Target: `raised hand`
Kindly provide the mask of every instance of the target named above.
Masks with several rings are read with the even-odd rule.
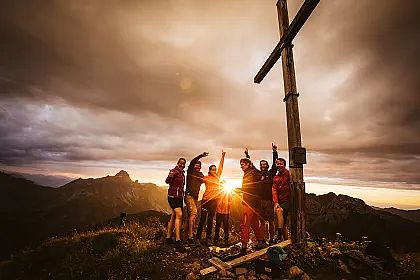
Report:
[[[245,148],[244,153],[247,157],[249,156],[248,149],[249,148]]]
[[[168,177],[172,177],[170,178],[174,177],[175,172],[174,174],[174,172],[170,170],[169,175],[168,173]]]
[[[203,152],[202,155],[204,157],[208,156],[210,154],[207,152]]]
[[[272,149],[273,151],[277,151],[277,146],[272,143]]]
[[[222,148],[222,155],[223,157],[226,153]]]

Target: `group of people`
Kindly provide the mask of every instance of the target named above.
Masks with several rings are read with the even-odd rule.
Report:
[[[201,241],[204,226],[206,226],[205,245],[218,244],[220,229],[223,223],[224,235],[224,246],[228,247],[229,233],[229,216],[232,203],[232,194],[224,188],[221,178],[226,153],[222,150],[219,166],[210,165],[206,177],[201,171],[201,158],[208,156],[207,151],[192,159],[187,169],[187,175],[185,175],[186,158],[179,158],[175,167],[171,169],[166,179],[166,183],[169,184],[168,195],[168,202],[172,210],[171,218],[168,223],[166,243],[173,243],[172,235],[175,230],[175,247],[177,251],[185,251],[181,241],[181,235],[183,204],[185,202],[188,216],[185,225],[185,229],[187,233],[189,245],[195,245]],[[261,160],[259,171],[253,164],[247,149],[245,149],[245,158],[240,159],[240,166],[243,172],[242,187],[235,190],[238,194],[242,194],[242,210],[240,230],[240,240],[242,244],[241,252],[245,254],[247,249],[251,228],[254,233],[258,242],[258,247],[262,248],[266,245],[265,234],[265,225],[268,224],[269,244],[288,239],[286,222],[290,206],[290,177],[289,172],[286,168],[286,160],[278,157],[277,146],[272,143],[273,163],[271,169],[267,160]],[[198,211],[198,200],[200,188],[204,182],[205,190],[201,202],[201,214],[196,233],[194,236],[194,226],[196,222]],[[213,219],[216,214],[216,225],[214,238],[212,242]],[[275,238],[275,229],[274,222],[275,218],[277,222],[277,235]]]

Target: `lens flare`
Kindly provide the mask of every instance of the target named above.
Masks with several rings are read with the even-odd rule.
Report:
[[[233,192],[235,188],[239,188],[241,185],[241,180],[230,179],[226,179],[226,178],[221,180],[221,185],[223,189],[223,191],[227,193],[231,193]]]

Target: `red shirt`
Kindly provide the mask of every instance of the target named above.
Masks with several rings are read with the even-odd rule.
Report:
[[[222,192],[219,196],[216,212],[220,214],[229,214],[232,203],[232,195],[231,193],[222,191]]]
[[[168,195],[168,196],[175,197],[181,197],[181,199],[184,195],[184,190],[185,178],[184,171],[179,169],[178,166],[177,166],[170,171],[174,173],[173,177],[169,177],[169,176],[166,178],[165,182],[169,184]]]
[[[290,197],[290,175],[288,170],[284,168],[284,172],[276,174],[273,179],[272,194],[273,201],[274,203],[278,203],[280,204],[284,202],[289,201]]]
[[[202,179],[204,183],[206,188],[202,199],[204,201],[218,199],[220,192],[221,192],[220,183],[219,177],[208,175],[203,177],[203,179]]]

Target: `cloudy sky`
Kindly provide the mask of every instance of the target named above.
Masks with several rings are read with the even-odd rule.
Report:
[[[210,157],[204,160],[204,167],[217,162],[222,147],[227,151],[226,178],[238,179],[242,176],[237,162],[246,146],[254,159],[269,158],[271,141],[277,143],[283,156],[288,156],[283,87],[280,62],[276,65],[261,84],[253,84],[253,78],[279,40],[276,1],[264,0],[195,1],[191,0],[137,1],[14,1],[1,1],[0,9],[0,170],[30,174],[40,180],[49,176],[61,179],[104,176],[125,168],[135,179],[162,184],[168,170],[181,155],[189,159],[204,151],[210,151]],[[333,191],[345,193],[350,189],[360,189],[369,194],[361,197],[375,205],[394,205],[406,208],[420,208],[420,66],[417,53],[420,45],[419,1],[342,0],[321,2],[294,41],[294,48],[303,144],[308,150],[308,163],[305,167],[307,186],[311,191]],[[289,14],[293,18],[303,1],[289,1]],[[390,202],[386,193],[406,195]],[[378,197],[377,189],[383,196],[375,201],[367,196]]]

